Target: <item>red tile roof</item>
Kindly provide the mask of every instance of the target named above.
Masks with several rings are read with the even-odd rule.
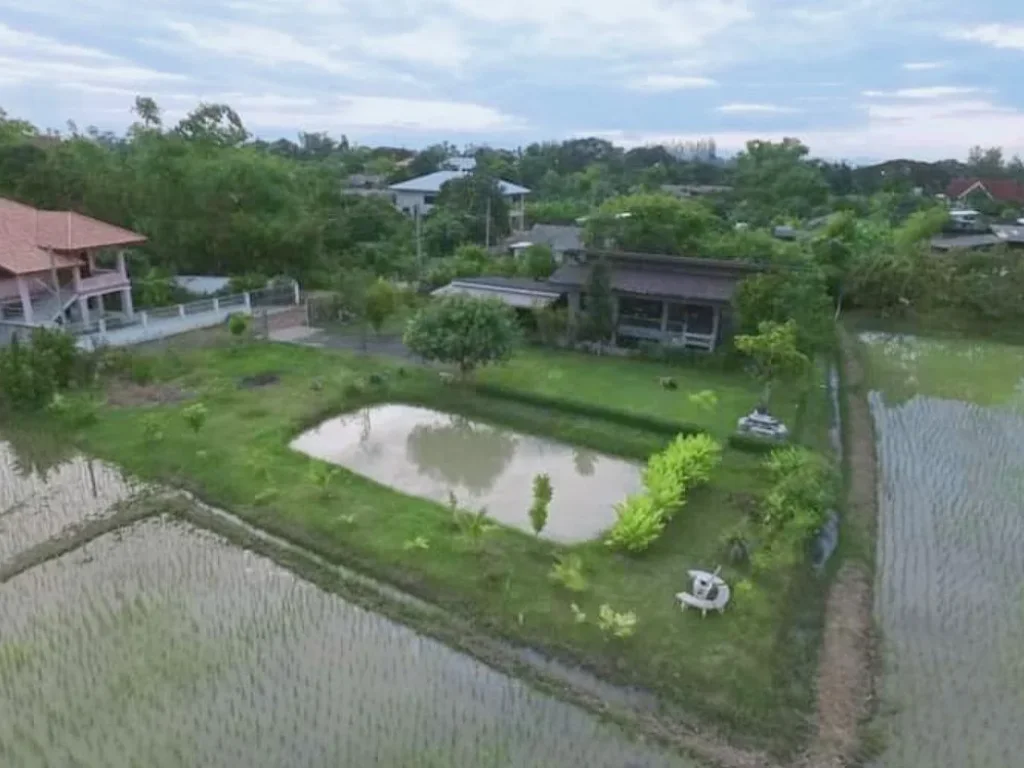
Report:
[[[957,178],[951,181],[946,191],[947,198],[955,199],[960,197],[976,186],[985,190],[993,199],[1000,202],[1015,203],[1024,203],[1024,184],[1012,179]]]
[[[0,198],[0,268],[15,275],[47,270],[53,267],[70,267],[82,262],[75,252],[97,248],[136,245],[147,241],[143,235],[74,212],[41,210],[4,198]]]

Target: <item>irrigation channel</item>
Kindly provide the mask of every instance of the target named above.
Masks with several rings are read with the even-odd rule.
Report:
[[[11,446],[0,439],[0,691],[0,766],[308,766],[583,767],[694,767],[697,763],[633,739],[617,726],[495,670],[473,658],[325,590],[266,557],[234,545],[216,533],[167,515],[123,516],[139,488],[110,465],[78,457],[43,472],[20,464]]]
[[[1024,415],[1020,412],[1021,368],[1013,361],[1021,351],[989,345],[938,342],[874,334],[861,338],[875,387],[869,396],[876,434],[879,471],[879,524],[875,596],[882,647],[881,723],[885,735],[883,751],[873,764],[882,768],[1007,768],[1024,764],[1024,478]],[[1014,371],[1003,389],[993,387],[992,373],[979,375],[978,360],[993,361],[1005,353],[1005,370]],[[965,399],[952,399],[955,386]]]

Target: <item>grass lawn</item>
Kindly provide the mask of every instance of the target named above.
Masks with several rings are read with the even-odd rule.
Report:
[[[728,563],[722,537],[755,502],[765,483],[758,456],[728,448],[711,484],[694,492],[658,542],[643,556],[626,558],[596,541],[572,547],[584,560],[589,587],[583,594],[572,594],[548,579],[555,553],[566,549],[508,528],[494,529],[477,548],[456,534],[448,509],[429,501],[407,496],[341,469],[327,498],[309,479],[317,462],[287,448],[293,436],[329,416],[377,401],[418,403],[630,458],[643,459],[665,442],[663,437],[610,423],[481,396],[465,386],[444,386],[433,371],[392,360],[286,345],[254,343],[164,351],[156,359],[154,392],[183,392],[186,401],[102,407],[97,422],[80,431],[84,450],[117,463],[138,476],[184,487],[252,522],[332,559],[351,565],[468,617],[490,631],[584,666],[609,679],[641,686],[730,733],[738,742],[786,754],[802,740],[810,713],[824,584],[800,574],[797,590],[779,583],[773,605],[736,604],[724,616],[702,619],[696,612],[681,613],[672,596],[687,585],[687,568],[723,566],[723,575],[734,583],[743,575]],[[723,437],[756,399],[757,387],[740,376],[564,353],[525,351],[506,369],[482,372],[483,380],[706,425]],[[600,604],[638,614],[636,636],[618,641],[606,639],[594,625]],[[693,413],[685,394],[710,388],[718,392],[721,414]],[[208,421],[196,435],[189,430],[180,411],[195,400],[208,406]],[[280,382],[260,388],[239,388],[239,378],[267,372],[280,374]],[[670,373],[679,381],[679,392],[662,391],[656,377]],[[422,536],[429,541],[429,549],[409,549],[405,543]],[[569,606],[575,602],[588,616],[586,623],[577,623]],[[808,419],[828,412],[818,406],[806,409]],[[384,377],[383,384],[371,384],[371,373]]]

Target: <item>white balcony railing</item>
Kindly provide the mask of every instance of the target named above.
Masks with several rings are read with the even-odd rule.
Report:
[[[90,293],[98,291],[109,290],[128,287],[130,283],[129,279],[117,270],[94,270],[92,274],[88,277],[83,277],[80,282],[80,289],[79,293]]]

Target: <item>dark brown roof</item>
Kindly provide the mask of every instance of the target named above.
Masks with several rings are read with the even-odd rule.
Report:
[[[746,262],[716,260],[645,254],[613,253],[606,254],[610,265],[612,289],[617,292],[633,294],[717,302],[729,302],[739,282],[747,276],[765,270],[762,266]],[[588,282],[593,262],[592,258],[589,263],[568,263],[559,268],[549,279],[549,283],[564,289],[584,287]]]

